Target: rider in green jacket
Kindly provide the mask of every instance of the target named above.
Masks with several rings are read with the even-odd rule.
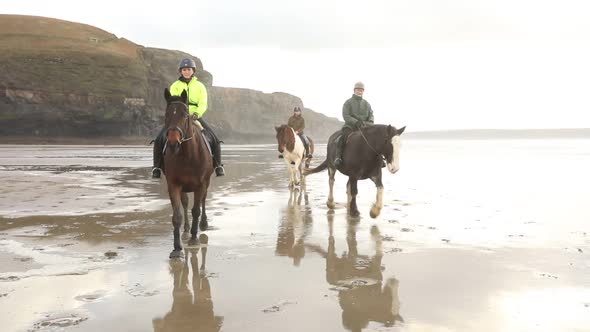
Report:
[[[216,176],[221,176],[225,175],[223,165],[221,162],[221,156],[220,141],[208,123],[202,118],[207,109],[207,91],[205,85],[197,80],[194,75],[196,70],[196,64],[193,59],[186,58],[181,60],[179,67],[179,71],[181,75],[176,81],[172,83],[169,89],[172,96],[180,96],[184,90],[188,92],[188,98],[189,114],[200,122],[203,127],[210,135],[213,141],[211,145]],[[152,177],[159,178],[161,173],[162,159],[162,152],[164,144],[164,133],[167,128],[163,128],[155,141],[154,148],[154,167],[152,171]]]
[[[354,94],[344,104],[342,113],[345,123],[342,129],[342,135],[338,143],[336,157],[333,164],[337,167],[342,164],[342,155],[346,141],[350,133],[363,127],[366,125],[375,123],[372,109],[369,103],[362,97],[364,92],[364,84],[361,82],[357,82],[354,87]]]

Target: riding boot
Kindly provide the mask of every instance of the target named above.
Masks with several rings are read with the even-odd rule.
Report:
[[[221,153],[220,144],[217,140],[214,144],[215,148],[213,148],[213,157],[214,161],[215,173],[217,177],[224,176],[225,174],[224,170],[223,165],[221,162]]]
[[[334,166],[339,167],[342,163],[343,162],[342,158],[342,154],[343,148],[341,143],[339,141],[339,143],[337,146],[336,153],[336,157],[334,160]]]
[[[334,161],[334,166],[339,167],[343,162],[342,158],[345,144],[348,137],[351,132],[351,130],[350,130],[345,127],[342,131],[342,133],[339,141],[338,142],[336,152],[336,157]]]
[[[152,178],[160,178],[161,176],[163,165],[163,149],[164,147],[163,130],[156,138],[154,141],[153,154],[153,159]]]

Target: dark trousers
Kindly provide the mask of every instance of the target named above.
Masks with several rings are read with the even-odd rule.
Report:
[[[309,155],[309,143],[307,139],[307,138],[304,133],[300,132],[298,134],[304,146],[306,155]]]
[[[220,146],[221,142],[215,133],[207,122],[202,118],[200,118],[199,121],[203,127],[205,131],[205,136],[209,137],[209,144],[210,142],[215,167],[219,166],[223,166],[221,159],[221,150]]]
[[[348,137],[354,130],[348,127],[343,127],[341,131],[341,136],[337,146],[337,150],[336,157],[342,159],[342,154]]]
[[[208,123],[202,118],[198,120],[204,128],[205,137],[207,137],[210,144],[214,161],[214,167],[222,166],[221,159],[221,153],[220,144],[221,142]],[[163,169],[163,151],[166,140],[166,136],[165,135],[167,128],[163,127],[156,138],[154,142],[153,155],[153,167]]]

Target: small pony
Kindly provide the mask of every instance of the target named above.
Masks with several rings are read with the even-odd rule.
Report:
[[[278,146],[278,151],[283,154],[283,157],[288,168],[290,180],[289,185],[291,188],[300,184],[304,180],[303,176],[302,167],[305,159],[305,167],[308,169],[312,158],[308,158],[305,152],[305,148],[301,139],[292,128],[286,125],[282,125],[279,127],[275,127]],[[314,152],[314,144],[311,138],[307,137],[310,144],[309,150],[311,156]]]

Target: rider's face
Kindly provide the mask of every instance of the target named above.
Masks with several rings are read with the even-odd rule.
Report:
[[[189,79],[192,76],[194,72],[192,68],[182,68],[181,70],[181,74],[185,79]]]
[[[354,94],[358,96],[362,97],[364,92],[364,89],[359,88],[355,88],[357,89],[354,89]]]

